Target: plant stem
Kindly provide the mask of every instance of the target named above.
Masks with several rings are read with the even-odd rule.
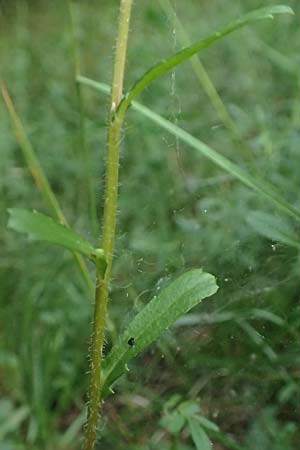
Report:
[[[94,319],[92,339],[90,353],[90,378],[88,396],[88,414],[85,438],[84,450],[93,450],[95,443],[97,430],[99,411],[99,404],[101,393],[101,366],[106,312],[107,308],[108,292],[112,263],[112,256],[114,245],[116,221],[118,186],[119,156],[119,148],[120,134],[123,121],[121,117],[115,117],[115,112],[122,98],[125,64],[132,0],[121,0],[120,4],[118,38],[117,39],[111,100],[110,107],[107,143],[106,182],[104,204],[104,213],[102,247],[104,250],[107,262],[107,267],[104,280],[99,272],[97,274]]]

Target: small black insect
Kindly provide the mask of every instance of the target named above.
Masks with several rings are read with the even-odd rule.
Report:
[[[130,346],[134,346],[135,342],[135,338],[133,337],[131,337],[128,341],[128,345]]]

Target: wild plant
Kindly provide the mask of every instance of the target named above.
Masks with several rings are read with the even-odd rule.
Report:
[[[132,6],[132,0],[120,0],[118,31],[111,87],[83,76],[80,71],[76,47],[76,40],[74,36],[74,54],[78,104],[80,113],[81,144],[87,154],[84,125],[84,111],[80,89],[86,86],[110,95],[107,132],[104,207],[103,219],[97,228],[101,237],[96,244],[90,243],[70,227],[45,174],[28,139],[21,121],[17,114],[4,82],[1,82],[1,89],[12,123],[17,138],[36,185],[45,199],[52,217],[33,211],[15,208],[10,209],[9,227],[19,232],[26,233],[32,240],[48,242],[68,249],[73,253],[83,278],[94,297],[94,313],[89,354],[89,385],[87,397],[87,419],[84,434],[84,450],[94,450],[99,422],[99,407],[112,391],[112,386],[127,369],[127,364],[153,342],[182,315],[205,299],[217,292],[218,288],[215,277],[198,267],[182,274],[156,296],[132,319],[104,359],[103,352],[109,295],[115,243],[119,177],[119,157],[122,129],[127,111],[132,108],[160,127],[164,129],[195,150],[261,196],[287,215],[296,220],[300,220],[300,213],[281,196],[274,187],[252,175],[189,133],[135,100],[138,95],[156,80],[183,62],[193,57],[224,37],[245,26],[266,19],[272,19],[276,14],[292,13],[290,8],[282,5],[263,8],[249,13],[195,43],[184,48],[154,65],[141,76],[128,91],[124,93],[125,66]],[[252,212],[248,220],[260,233],[277,240],[300,248],[299,241],[283,221],[277,221],[271,216],[261,212]],[[198,410],[188,414],[182,404],[174,414],[177,418],[180,411],[180,424],[188,423],[196,448],[211,448],[205,431],[205,427],[218,431],[214,424],[205,421]],[[238,139],[236,128],[222,107],[202,69],[201,75],[224,121]],[[96,230],[95,200],[92,194],[93,188],[89,185],[93,230]],[[87,267],[85,258],[95,265],[95,282]],[[86,153],[87,183],[90,183],[88,157]]]

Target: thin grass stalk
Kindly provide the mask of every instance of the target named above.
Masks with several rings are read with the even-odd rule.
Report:
[[[82,89],[80,84],[76,81],[78,76],[80,75],[80,65],[78,39],[76,32],[75,12],[73,7],[72,0],[68,0],[69,11],[72,40],[73,63],[74,69],[74,77],[78,110],[79,114],[79,139],[81,151],[81,155],[84,171],[84,176],[87,188],[89,214],[93,232],[96,237],[97,233],[97,214],[96,201],[94,189],[94,182],[91,167],[91,160],[87,145],[85,125],[84,107]]]
[[[122,98],[126,55],[132,0],[121,0],[120,4],[118,38],[117,39],[112,90],[110,105],[107,145],[106,180],[104,203],[104,212],[102,246],[107,260],[107,267],[104,279],[99,271],[97,274],[94,319],[92,339],[90,353],[90,380],[88,394],[88,415],[85,436],[84,450],[93,450],[95,445],[99,415],[99,403],[101,396],[101,372],[102,352],[104,337],[105,321],[107,308],[108,290],[110,280],[112,263],[112,258],[115,236],[117,203],[118,187],[119,157],[119,151],[120,135],[123,119],[115,117],[115,112]]]
[[[13,129],[27,165],[31,173],[35,183],[42,195],[49,208],[52,212],[57,221],[69,227],[67,220],[61,209],[57,199],[43,170],[32,146],[28,138],[21,120],[17,113],[12,100],[8,92],[4,82],[0,79],[0,88],[6,106],[9,113]],[[78,253],[74,252],[73,254],[82,276],[91,294],[94,292],[94,286],[83,258]]]

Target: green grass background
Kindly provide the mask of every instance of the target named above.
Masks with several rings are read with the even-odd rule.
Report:
[[[118,331],[171,278],[188,268],[201,267],[216,274],[220,288],[219,293],[195,309],[134,362],[103,408],[104,416],[98,448],[141,450],[194,449],[190,436],[184,433],[176,440],[159,425],[164,405],[174,394],[199,402],[204,414],[249,450],[297,450],[299,446],[300,354],[299,257],[297,251],[259,236],[250,228],[245,219],[250,208],[277,213],[255,194],[166,133],[131,111],[126,120],[120,167],[120,190],[117,237],[110,306],[110,316]],[[91,301],[70,254],[44,244],[34,244],[6,228],[8,207],[25,207],[48,212],[26,166],[12,132],[4,103],[0,100],[0,290],[1,294],[0,339],[0,450],[79,449],[87,380],[87,353],[92,313]],[[273,183],[291,204],[299,207],[300,127],[299,78],[300,51],[299,5],[297,1],[288,0],[297,15],[284,17],[238,31],[205,51],[200,57],[238,128],[245,145],[237,144],[221,122],[187,62],[143,93],[139,100],[184,128],[239,164]],[[0,69],[44,169],[70,223],[87,238],[94,240],[87,205],[88,195],[80,145],[69,17],[66,1],[0,2]],[[119,1],[89,1],[75,3],[82,73],[100,81],[110,82]],[[179,37],[158,2],[136,1],[133,9],[126,78],[127,87],[151,65],[180,47]],[[245,0],[177,1],[176,12],[193,41],[248,10],[275,3],[271,1]],[[102,201],[107,97],[84,88],[87,140],[91,158],[98,217],[102,216]],[[106,348],[107,352],[116,336],[108,331]],[[214,450],[227,450],[226,446],[215,443]]]

